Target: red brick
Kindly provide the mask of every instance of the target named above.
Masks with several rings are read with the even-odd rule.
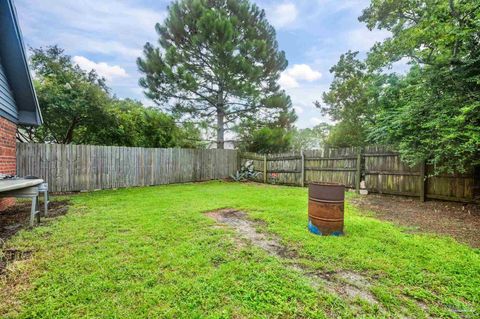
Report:
[[[10,175],[15,175],[16,173],[16,124],[9,121],[4,118],[0,117],[0,173]],[[15,199],[10,198],[0,200],[0,211],[1,211],[15,204]]]

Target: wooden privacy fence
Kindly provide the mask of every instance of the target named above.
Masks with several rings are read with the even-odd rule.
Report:
[[[360,179],[357,175],[358,157],[358,150],[354,148],[345,148],[341,149],[332,149],[316,150],[270,155],[260,155],[252,153],[242,153],[240,157],[243,166],[247,160],[251,160],[256,170],[262,173],[257,180],[263,182],[302,186],[312,182],[321,182],[340,183],[352,188],[355,188]]]
[[[387,146],[370,146],[365,148],[348,148],[326,149],[315,151],[308,151],[270,155],[262,155],[251,153],[244,153],[240,155],[240,161],[243,165],[249,160],[253,162],[255,170],[263,173],[258,178],[259,182],[293,185],[303,186],[313,182],[340,183],[349,188],[359,189],[360,181],[364,181],[369,192],[420,197],[421,201],[427,198],[466,202],[470,202],[478,198],[480,194],[480,177],[477,170],[475,175],[474,168],[464,174],[446,174],[433,176],[433,168],[425,165],[419,165],[412,167],[402,163],[399,154]]]
[[[367,189],[371,192],[421,197],[422,201],[427,198],[467,202],[472,201],[480,195],[480,169],[470,171],[464,174],[447,174],[434,176],[432,167],[421,165],[410,167],[401,162],[399,154],[389,147],[383,146],[372,146],[364,148],[328,148],[317,150],[270,155],[266,156],[252,153],[238,153],[234,150],[198,149],[162,149],[77,145],[37,144],[17,143],[17,175],[22,176],[32,175],[45,179],[49,184],[49,190],[53,192],[65,192],[139,186],[202,181],[227,178],[248,160],[253,161],[254,169],[262,173],[256,180],[260,182],[302,186],[314,182],[341,183],[350,188],[359,189],[361,180],[365,181]]]
[[[237,152],[233,150],[197,149],[164,149],[79,145],[37,144],[17,143],[17,175],[22,176],[33,175],[41,178],[48,182],[50,192],[65,192],[137,186],[144,186],[164,184],[202,181],[227,178],[237,170]]]

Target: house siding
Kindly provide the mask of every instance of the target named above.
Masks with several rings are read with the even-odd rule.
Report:
[[[18,113],[13,94],[8,83],[4,68],[0,59],[0,116],[7,118],[12,121],[18,121]]]
[[[17,127],[16,124],[0,116],[0,173],[8,175],[16,175],[16,131]],[[0,200],[0,211],[14,204],[16,200],[9,198]]]

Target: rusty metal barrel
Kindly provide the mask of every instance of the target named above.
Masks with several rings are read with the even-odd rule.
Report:
[[[340,184],[318,183],[309,184],[309,190],[308,194],[309,198],[308,209],[308,229],[313,233],[319,235],[331,235],[338,236],[343,235],[345,186]]]

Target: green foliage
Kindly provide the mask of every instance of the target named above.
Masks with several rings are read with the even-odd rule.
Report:
[[[253,152],[261,154],[266,154],[281,153],[287,151],[291,148],[292,134],[293,132],[281,127],[273,127],[265,126],[258,129],[250,130],[246,129],[240,136],[242,141],[238,146],[239,150],[249,152]]]
[[[329,70],[335,76],[330,86],[329,91],[323,94],[323,98],[324,106],[317,102],[317,105],[325,115],[329,115],[334,121],[345,121],[354,122],[363,119],[370,120],[372,116],[372,112],[368,97],[368,90],[370,75],[367,71],[367,67],[365,63],[361,61],[357,58],[358,52],[353,52],[349,51],[341,56],[338,63]]]
[[[44,121],[44,125],[37,129],[29,129],[30,136],[41,142],[52,142],[64,144],[75,143],[90,143],[89,137],[78,133],[82,131],[94,131],[106,127],[108,122],[108,117],[105,111],[110,99],[105,83],[94,72],[86,73],[71,61],[70,57],[64,54],[63,50],[55,46],[44,49],[32,49],[31,64],[36,76],[35,86]]]
[[[437,172],[446,171],[463,171],[472,165],[480,165],[480,44],[478,40],[480,27],[480,7],[477,1],[415,1],[411,0],[393,1],[372,0],[370,7],[365,10],[360,18],[370,28],[386,29],[392,31],[392,37],[373,46],[367,61],[372,68],[386,67],[403,58],[408,58],[413,66],[409,73],[393,86],[385,88],[385,94],[396,99],[392,102],[380,104],[378,121],[371,133],[371,138],[378,142],[388,142],[397,145],[405,160],[412,164],[425,160],[436,167]]]
[[[247,161],[244,166],[242,165],[239,171],[238,171],[233,175],[231,175],[231,177],[234,181],[238,182],[250,180],[254,180],[256,178],[261,175],[261,173],[257,171],[255,171],[253,161]]]
[[[368,128],[374,126],[378,109],[378,101],[381,97],[381,91],[383,86],[389,81],[391,76],[370,72],[366,63],[358,58],[358,52],[353,52],[349,51],[341,56],[338,63],[329,70],[334,76],[328,92],[323,94],[323,104],[317,101],[315,104],[321,111],[324,115],[328,115],[332,119],[338,123],[331,128],[326,144],[336,147],[361,146],[366,144]]]
[[[377,28],[391,31],[391,36],[382,42],[375,44],[369,53],[366,61],[360,61],[355,53],[347,52],[333,68],[334,78],[329,92],[323,95],[324,106],[317,103],[324,113],[329,115],[338,123],[329,135],[329,142],[338,146],[354,146],[368,143],[394,144],[402,155],[403,160],[412,165],[425,161],[435,166],[436,172],[463,172],[471,166],[480,164],[480,41],[480,6],[473,0],[456,1],[412,0],[373,0],[360,18],[371,29]],[[409,61],[410,69],[406,75],[387,74],[388,68],[398,61]]]
[[[177,125],[174,118],[154,108],[146,108],[139,102],[127,99],[121,100],[111,96],[105,82],[93,72],[86,73],[73,63],[70,57],[55,45],[46,49],[32,49],[31,63],[36,76],[35,85],[44,121],[44,125],[38,128],[27,127],[22,130],[28,139],[39,142],[51,142],[65,144],[73,143],[78,144],[110,145],[148,147],[199,147],[200,133],[192,124],[187,123],[182,126]]]
[[[307,192],[305,188],[217,182],[124,189],[71,195],[72,206],[66,216],[47,222],[32,230],[24,230],[6,244],[6,248],[28,249],[34,251],[31,258],[9,265],[9,278],[0,281],[0,318],[314,318],[392,318],[400,316],[412,318],[457,318],[478,312],[480,296],[480,256],[477,250],[446,237],[416,232],[379,220],[349,204],[349,196],[345,208],[345,237],[319,237],[309,233],[306,226]],[[233,229],[219,226],[202,213],[226,207],[243,210],[259,224],[258,231],[277,238],[285,246],[287,259],[272,256],[254,245],[245,243]],[[312,282],[312,278],[292,269],[292,260],[322,274],[335,275],[358,273],[368,280],[367,290],[378,299],[378,306],[361,303],[357,299],[335,294],[325,281]]]
[[[241,123],[235,127],[235,131],[239,139],[236,144],[237,148],[242,151],[261,153],[262,154],[283,152],[290,149],[294,132],[293,124],[296,120],[297,116],[291,106],[290,98],[282,93],[274,96],[269,99],[267,103],[268,107],[277,107],[280,111],[274,116],[267,114],[260,114],[254,118],[243,119]]]
[[[313,128],[297,129],[292,130],[292,136],[291,149],[297,151],[304,150],[319,149],[327,143],[327,136],[329,136],[329,131],[331,130],[332,126],[328,124],[325,123],[314,126]]]
[[[343,121],[332,126],[326,139],[325,144],[331,147],[344,147],[361,146],[365,146],[366,142],[366,137],[367,133],[365,128],[361,125],[357,125],[354,123]]]
[[[442,68],[457,65],[469,65],[477,60],[480,9],[477,0],[400,0],[396,1],[388,0],[371,0],[370,6],[364,10],[359,20],[365,22],[370,31],[375,28],[389,30],[393,36],[374,46],[369,54],[369,64],[375,68],[387,66],[406,57],[416,63],[426,66],[436,66]]]
[[[147,96],[174,114],[204,122],[210,128],[216,130],[218,148],[224,148],[224,134],[239,122],[256,117],[263,113],[268,113],[271,117],[283,111],[282,105],[286,105],[291,109],[289,99],[280,89],[277,83],[281,72],[287,67],[284,51],[279,51],[274,28],[266,21],[265,12],[247,0],[232,1],[218,0],[179,0],[172,3],[168,10],[168,16],[163,23],[156,25],[160,47],[147,43],[144,49],[144,57],[137,60],[139,68],[144,75],[139,84],[144,87]]]
[[[187,123],[182,126],[177,125],[173,117],[162,112],[155,108],[146,108],[138,101],[128,100],[114,100],[107,110],[113,124],[98,137],[102,140],[101,144],[114,145],[150,147],[181,147],[192,148],[200,146],[200,133],[198,129],[192,125]]]

